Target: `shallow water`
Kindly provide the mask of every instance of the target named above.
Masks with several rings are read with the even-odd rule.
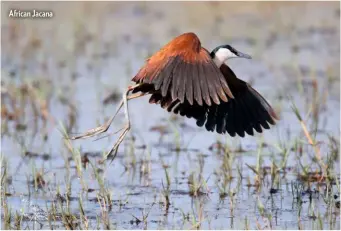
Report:
[[[317,228],[340,229],[339,209],[334,205],[340,199],[334,199],[332,207],[324,201],[326,184],[301,181],[299,176],[303,171],[301,165],[311,167],[308,172],[320,171],[313,161],[315,153],[305,137],[300,124],[291,108],[291,96],[310,130],[314,126],[311,106],[314,99],[314,85],[319,90],[315,95],[321,102],[316,138],[324,161],[331,155],[330,136],[338,141],[340,136],[340,85],[339,81],[340,65],[340,9],[337,3],[203,3],[158,2],[135,3],[36,3],[19,7],[50,9],[54,11],[54,18],[42,20],[22,19],[9,19],[6,15],[9,9],[18,7],[17,3],[2,3],[2,106],[11,104],[3,90],[23,83],[36,80],[41,86],[38,99],[48,99],[48,111],[54,119],[48,121],[45,131],[41,118],[35,130],[34,113],[29,105],[25,107],[25,115],[20,122],[28,127],[22,131],[15,130],[16,122],[2,119],[1,153],[7,164],[7,196],[1,200],[6,201],[12,212],[26,213],[29,218],[23,220],[22,227],[49,229],[51,225],[43,218],[32,219],[32,215],[37,213],[36,206],[45,211],[50,211],[52,204],[58,204],[56,197],[58,190],[62,196],[69,190],[70,213],[80,216],[79,197],[83,202],[83,207],[91,228],[97,228],[97,221],[102,219],[102,210],[97,195],[102,191],[91,164],[82,169],[81,179],[70,151],[64,145],[60,124],[70,125],[70,105],[76,109],[75,122],[71,132],[81,132],[96,126],[114,113],[117,102],[103,106],[102,101],[115,90],[119,96],[146,58],[175,36],[183,32],[194,31],[209,50],[220,44],[228,43],[240,50],[253,56],[253,60],[232,60],[229,64],[239,78],[249,82],[269,101],[282,118],[277,125],[254,137],[248,136],[242,139],[213,134],[197,127],[194,121],[170,115],[158,106],[148,104],[148,98],[135,99],[129,103],[132,129],[113,163],[99,164],[102,154],[114,144],[117,134],[96,141],[92,139],[72,141],[73,148],[80,148],[82,156],[87,155],[91,163],[102,170],[99,174],[111,195],[112,207],[107,207],[111,228],[128,229],[179,229],[183,228],[222,229],[266,228],[281,229],[312,229]],[[267,145],[260,151],[263,163],[261,167],[269,173],[273,161],[279,167],[283,161],[282,151],[278,147],[292,149],[295,142],[303,143],[303,152],[289,151],[286,169],[281,169],[278,185],[271,185],[271,174],[265,175],[259,190],[254,186],[257,175],[247,166],[256,166],[261,141]],[[199,196],[191,196],[188,181],[192,173],[204,183]],[[36,189],[34,183],[34,172],[43,172],[44,186]],[[124,117],[122,112],[112,125],[110,132],[116,131],[124,125]],[[233,177],[226,185],[227,196],[222,197],[219,189],[226,176]],[[210,148],[218,140],[229,148],[228,153]],[[167,184],[165,169],[169,175],[169,207],[165,202],[164,191]],[[331,164],[337,177],[340,173],[339,155]],[[304,187],[298,192],[302,200],[300,207],[292,187],[296,185]],[[151,128],[163,125],[168,132],[162,136]],[[59,219],[51,224],[55,229],[65,229],[63,223]],[[333,195],[339,194],[335,182],[332,186]],[[232,167],[230,174],[225,174],[228,166]],[[39,156],[26,155],[28,151]],[[271,189],[276,189],[277,193],[270,193]],[[99,227],[104,228],[103,223],[99,221]],[[64,67],[59,66],[61,61],[65,63]],[[2,176],[5,168],[2,164]],[[264,215],[260,208],[264,206]]]

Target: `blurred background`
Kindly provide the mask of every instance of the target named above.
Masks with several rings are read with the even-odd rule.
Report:
[[[318,228],[339,229],[339,199],[333,195],[339,194],[340,84],[340,2],[1,2],[1,149],[2,219],[4,228],[14,227],[16,219],[7,217],[17,211],[23,219],[18,227],[27,227],[44,228],[67,228],[65,212],[76,217],[71,223],[78,229],[95,228],[97,218],[101,228],[209,228],[218,229],[271,228],[275,229]],[[113,114],[123,92],[146,59],[173,38],[185,32],[196,32],[205,48],[212,51],[217,45],[228,44],[252,56],[252,60],[231,60],[229,64],[238,77],[248,82],[269,101],[281,118],[277,125],[254,137],[248,136],[243,139],[210,133],[196,126],[194,121],[170,114],[156,105],[149,105],[146,97],[129,102],[132,125],[128,138],[120,148],[117,159],[111,164],[100,162],[104,152],[116,142],[117,134],[96,141],[92,139],[71,141],[63,139],[63,134],[75,134],[100,125]],[[54,12],[53,18],[39,19],[8,18],[10,9],[25,10],[45,10]],[[123,126],[124,118],[121,113],[108,133],[116,131]],[[52,210],[57,214],[52,225],[50,215]],[[59,204],[63,205],[56,212],[52,207]],[[303,207],[297,199],[308,202]],[[318,199],[316,195],[320,195],[327,200]]]

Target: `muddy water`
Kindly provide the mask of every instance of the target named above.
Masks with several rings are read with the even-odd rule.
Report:
[[[213,134],[196,127],[194,121],[172,116],[157,106],[148,104],[147,98],[133,100],[129,105],[132,124],[130,135],[120,149],[117,157],[113,163],[98,164],[103,152],[109,149],[117,139],[117,135],[94,141],[90,139],[71,142],[75,148],[80,148],[82,156],[87,155],[90,161],[103,171],[99,172],[112,196],[112,209],[108,212],[111,228],[167,228],[171,229],[192,228],[199,224],[202,229],[241,229],[247,227],[254,229],[258,227],[279,229],[300,227],[305,229],[320,228],[320,221],[312,215],[319,214],[324,228],[340,229],[339,211],[334,205],[330,207],[323,200],[324,187],[311,182],[311,190],[318,190],[316,194],[306,193],[309,184],[299,180],[298,175],[303,173],[298,163],[311,167],[308,172],[319,170],[312,160],[315,151],[309,146],[300,124],[291,108],[291,97],[299,109],[309,128],[314,126],[311,106],[314,99],[314,85],[318,90],[315,95],[321,102],[316,138],[320,145],[323,160],[331,154],[328,136],[340,140],[340,90],[339,86],[340,60],[340,11],[338,3],[203,3],[158,2],[136,3],[20,3],[20,9],[36,9],[53,10],[53,19],[11,19],[7,17],[9,9],[18,9],[19,3],[2,3],[2,81],[6,90],[10,84],[18,86],[26,81],[37,81],[42,85],[41,96],[49,99],[48,111],[53,118],[45,128],[40,120],[35,130],[34,114],[28,105],[25,109],[25,117],[20,121],[28,127],[22,131],[17,131],[15,121],[6,122],[8,133],[3,132],[1,139],[1,154],[8,164],[7,202],[13,213],[23,211],[30,216],[37,213],[37,206],[46,212],[56,200],[57,190],[64,196],[70,184],[70,207],[73,214],[79,216],[79,196],[83,201],[84,211],[92,228],[96,228],[101,216],[101,207],[96,197],[101,188],[90,165],[82,169],[83,178],[79,178],[71,153],[64,146],[59,123],[70,124],[70,103],[76,110],[76,120],[71,132],[80,132],[96,126],[114,113],[117,101],[103,106],[102,101],[114,91],[118,97],[147,57],[176,35],[189,31],[197,33],[205,47],[210,50],[218,45],[227,43],[252,56],[253,60],[232,60],[229,64],[240,78],[251,83],[273,106],[282,118],[275,127],[253,137],[248,136],[243,139]],[[273,161],[280,167],[283,158],[279,146],[290,150],[295,142],[303,143],[303,153],[300,157],[295,150],[289,152],[285,175],[282,168],[278,185],[272,188],[270,175],[266,176],[259,191],[254,187],[256,174],[247,166],[256,166],[259,147],[262,140],[266,145],[261,151],[263,169],[269,169]],[[232,196],[221,197],[220,190],[225,169],[224,157],[228,156],[232,167],[232,180],[225,188]],[[188,182],[191,174],[206,181],[198,197],[191,196]],[[49,223],[43,219],[24,219],[23,227],[49,229]],[[36,190],[33,183],[34,171],[42,171],[45,183],[43,187]],[[297,184],[305,188],[300,194],[303,201],[301,210],[291,187]],[[170,179],[169,195],[170,205],[166,206],[163,192],[167,181],[165,167]],[[228,154],[209,148],[219,140],[229,148]],[[116,131],[124,125],[124,117],[121,113],[109,130]],[[270,223],[262,215],[259,208],[260,202],[265,208],[265,214],[271,214]],[[340,174],[339,157],[332,164],[336,175]],[[152,127],[163,126],[167,132],[162,136]],[[63,229],[63,223],[57,220],[53,224],[54,228]],[[7,103],[6,95],[2,93],[2,105]],[[26,151],[39,154],[38,156],[24,155]],[[270,193],[271,188],[279,189],[277,193]],[[333,193],[338,194],[334,184]]]

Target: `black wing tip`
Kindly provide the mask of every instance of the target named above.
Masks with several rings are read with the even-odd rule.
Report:
[[[271,107],[271,111],[269,113],[271,117],[278,121],[282,119],[280,117]],[[273,125],[277,124],[276,123],[276,121],[272,121],[275,123]]]

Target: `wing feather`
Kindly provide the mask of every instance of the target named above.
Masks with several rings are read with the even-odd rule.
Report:
[[[170,91],[173,100],[179,99],[183,103],[186,99],[192,105],[196,102],[201,106],[203,100],[207,105],[211,105],[212,103],[219,104],[221,100],[225,102],[233,96],[223,75],[213,61],[208,51],[202,47],[199,38],[193,33],[185,33],[175,38],[148,59],[146,63],[138,72],[132,80],[137,83],[143,83],[154,84],[154,89],[157,90],[161,89],[162,96],[165,97]]]
[[[187,77],[185,80],[186,90],[186,98],[191,106],[192,104],[193,106],[193,92],[194,86],[196,81],[194,77],[194,70],[193,65],[188,64],[187,67],[185,74]]]
[[[254,134],[253,131],[253,124],[255,124],[255,119],[250,112],[251,111],[248,111],[247,107],[244,101],[244,97],[241,97],[239,100],[240,107],[241,107],[246,118],[245,125],[245,130],[247,133],[248,134],[252,136]]]
[[[164,97],[168,94],[170,87],[171,89],[171,84],[173,77],[173,70],[178,66],[181,61],[182,60],[178,57],[174,57],[176,58],[169,58],[171,59],[170,61],[171,63],[168,68],[166,72],[162,74],[163,75],[159,77],[163,79],[163,82],[161,90],[162,96]]]
[[[173,108],[180,102],[177,100],[173,101],[167,108],[167,111],[170,112],[174,109]]]
[[[154,81],[155,89],[156,90],[158,90],[165,85],[168,87],[167,84],[169,84],[171,76],[171,73],[174,67],[175,64],[176,66],[176,61],[174,58],[170,58],[166,61],[166,65],[163,67],[162,71],[158,71]]]
[[[226,124],[227,110],[226,112],[227,107],[221,107],[220,110],[218,108],[217,113],[217,120],[216,131],[220,134],[222,134],[226,132]]]
[[[181,75],[183,67],[184,66],[180,64],[173,70],[172,77],[173,75],[172,84],[171,93],[172,99],[178,99],[178,92],[181,85],[181,79],[182,81]]]
[[[215,82],[218,82],[219,80],[220,79],[215,79],[212,77],[216,75],[212,74],[214,73],[214,69],[213,71],[214,66],[209,64],[207,64],[207,66],[203,71],[205,74],[207,84],[209,92],[210,97],[215,104],[220,104],[220,101],[217,94],[217,90],[215,87]]]
[[[149,100],[149,103],[154,104],[159,104],[161,102],[162,98],[163,97],[159,94],[152,94],[152,95]]]
[[[230,135],[230,136],[234,137],[236,135],[236,131],[235,124],[236,126],[235,116],[234,101],[230,100],[226,106],[228,107],[228,116],[226,118],[226,129]]]
[[[185,99],[186,89],[187,91],[186,87],[189,87],[186,84],[187,80],[191,77],[187,75],[188,68],[187,70],[188,65],[186,63],[182,63],[181,66],[179,75],[178,76],[180,77],[178,77],[180,85],[176,88],[178,88],[177,97],[180,101],[182,103],[184,103]]]
[[[199,77],[200,70],[199,67],[195,66],[193,66],[193,74],[192,79],[194,87],[194,98],[198,105],[202,106],[203,104],[203,99],[202,95],[203,91],[201,87],[202,81]]]
[[[227,102],[228,102],[228,97],[227,99],[226,95],[231,98],[235,98],[234,97],[229,87],[226,82],[225,80],[224,82],[224,78],[222,75],[218,82],[217,80],[216,83],[215,81],[217,92],[217,93],[222,101]],[[214,69],[217,73],[218,69],[217,71],[214,67],[213,71]]]
[[[217,105],[215,105],[213,104],[209,109],[209,111],[207,117],[207,123],[206,121],[205,127],[207,130],[208,131],[214,131],[216,127],[217,110]]]
[[[198,76],[197,76],[200,82],[201,96],[204,102],[209,106],[211,105],[211,101],[210,97],[209,92],[207,81],[205,77],[204,69],[202,65],[199,65],[197,66],[198,70]]]

